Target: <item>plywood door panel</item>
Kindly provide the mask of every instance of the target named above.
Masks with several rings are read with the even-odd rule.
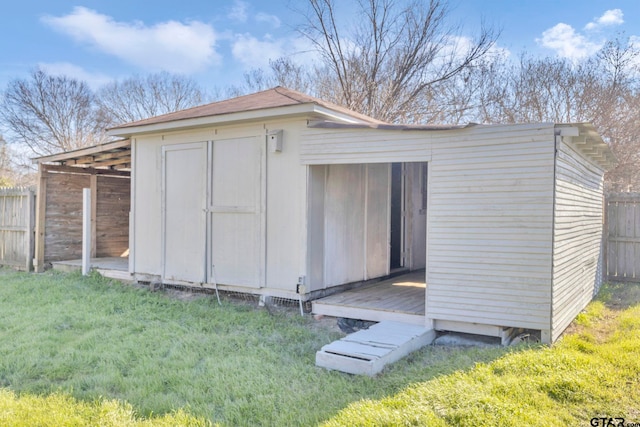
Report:
[[[255,287],[264,286],[264,242],[262,222],[263,164],[263,143],[255,137],[224,140],[217,140],[212,143],[211,170],[210,236],[211,260],[211,271],[210,280],[219,283]]]
[[[325,252],[325,269],[324,274],[326,286],[333,286],[351,282],[363,280],[365,269],[364,249],[365,229],[364,221],[365,217],[365,165],[330,165],[327,169],[325,189],[325,240],[324,244]]]
[[[366,279],[383,276],[389,274],[389,235],[390,231],[389,210],[390,174],[391,168],[389,163],[367,165],[366,223]]]
[[[203,282],[205,278],[206,225],[205,218],[206,195],[207,149],[205,143],[164,146],[162,152],[163,178],[163,279],[195,282]]]

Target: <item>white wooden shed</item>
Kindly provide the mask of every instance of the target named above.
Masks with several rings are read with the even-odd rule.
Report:
[[[314,300],[365,284],[367,289],[395,274],[410,272],[420,283],[397,281],[373,299],[384,300],[403,294],[407,304],[419,302],[422,312],[413,312],[410,319],[429,328],[500,336],[518,329],[540,331],[543,342],[553,342],[592,298],[598,285],[603,213],[603,171],[614,161],[608,147],[589,123],[566,124],[476,125],[444,127],[390,125],[288,89],[278,88],[111,128],[110,134],[131,139],[131,195],[129,273],[139,280],[149,280],[304,300]],[[347,313],[378,320],[386,319],[384,310],[328,307],[319,303],[313,310],[348,317]],[[400,303],[387,314],[395,321],[403,313]]]

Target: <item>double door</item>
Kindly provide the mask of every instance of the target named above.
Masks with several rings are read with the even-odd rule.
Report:
[[[207,282],[252,287],[264,286],[265,269],[264,208],[265,183],[264,179],[265,161],[265,140],[259,137],[247,137],[194,143],[163,146],[162,151],[162,253],[163,279],[202,283]]]

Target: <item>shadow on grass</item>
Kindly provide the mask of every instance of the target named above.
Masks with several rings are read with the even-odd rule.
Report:
[[[600,294],[575,321],[568,332],[553,346],[517,347],[513,349],[503,349],[492,355],[480,355],[472,364],[454,363],[443,369],[442,375],[426,378],[380,399],[368,399],[353,403],[325,422],[325,426],[404,425],[443,426],[447,425],[510,426],[588,425],[594,417],[626,417],[633,422],[637,419],[640,402],[640,392],[637,387],[640,350],[640,288],[637,284],[606,284]],[[430,355],[435,349],[424,349],[424,356]],[[466,352],[459,352],[453,358],[461,357]]]
[[[93,274],[89,277],[60,273],[28,274],[0,268],[0,332],[4,338],[0,343],[0,385],[20,393],[47,394],[60,391],[82,400],[91,401],[100,397],[129,402],[141,416],[166,414],[181,408],[196,416],[229,425],[314,425],[332,417],[351,404],[364,399],[382,399],[432,379],[471,369],[479,362],[487,363],[521,348],[461,348],[429,346],[390,366],[374,378],[331,372],[315,366],[315,352],[324,345],[342,336],[334,327],[321,327],[310,316],[300,317],[297,306],[286,310],[268,310],[246,301],[234,302],[227,297],[219,307],[213,294],[195,298],[176,297],[173,291],[149,292],[148,287],[127,285]]]

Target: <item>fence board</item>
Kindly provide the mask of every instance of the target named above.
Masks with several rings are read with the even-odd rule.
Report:
[[[607,255],[606,276],[608,280],[619,281],[640,282],[640,193],[617,193],[607,195],[606,202],[606,214],[607,246],[606,251]]]
[[[28,271],[32,269],[34,253],[34,228],[35,206],[35,190],[30,188],[0,188],[0,265],[7,265],[22,268]]]

